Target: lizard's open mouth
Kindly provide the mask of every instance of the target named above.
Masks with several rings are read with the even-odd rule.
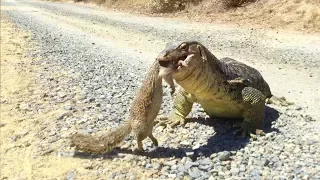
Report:
[[[168,68],[177,69],[182,66],[186,66],[185,62],[184,62],[188,57],[189,55],[187,54],[185,55],[184,55],[180,57],[173,60],[163,59],[158,59],[160,66]]]

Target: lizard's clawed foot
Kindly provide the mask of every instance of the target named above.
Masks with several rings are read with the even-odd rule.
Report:
[[[181,119],[167,118],[162,118],[162,121],[161,119],[156,121],[157,123],[156,127],[161,126],[169,127],[174,128],[176,126],[182,124],[180,125],[184,125],[185,124],[185,120],[184,119],[180,120]]]
[[[257,129],[250,127],[251,126],[245,123],[242,123],[239,128],[239,129],[235,131],[234,135],[237,136],[247,137],[251,137],[253,138],[257,136],[255,135],[263,136],[265,135],[264,131],[261,129]]]

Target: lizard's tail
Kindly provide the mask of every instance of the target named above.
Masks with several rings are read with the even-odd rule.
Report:
[[[75,134],[71,136],[71,147],[75,146],[75,149],[78,150],[82,151],[96,154],[100,154],[110,150],[123,141],[126,136],[130,134],[131,130],[132,130],[130,122],[129,123],[122,125],[116,129],[108,133],[101,136],[96,137],[91,135],[79,134]]]

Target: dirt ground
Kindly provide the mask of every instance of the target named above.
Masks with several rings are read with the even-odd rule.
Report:
[[[78,177],[76,179],[101,179],[101,177],[107,177],[114,172],[131,172],[134,166],[135,173],[132,175],[137,179],[143,179],[157,171],[143,169],[135,163],[129,162],[120,158],[108,159],[99,158],[89,159],[74,158],[72,155],[60,156],[56,147],[49,144],[47,148],[43,149],[48,144],[44,144],[41,137],[45,128],[54,128],[57,122],[57,118],[63,111],[64,104],[50,104],[42,98],[44,88],[38,82],[38,73],[42,67],[37,64],[42,61],[35,56],[30,56],[29,52],[36,51],[37,45],[32,38],[31,34],[15,27],[8,20],[1,18],[1,97],[0,146],[1,168],[0,179],[12,179],[13,176],[19,179],[61,179]],[[264,70],[264,74],[276,89],[278,94],[283,94],[293,100],[296,96],[298,102],[302,99],[315,99],[319,90],[315,85],[318,81],[318,69],[314,70],[310,67],[310,72],[305,73],[306,70],[300,69],[289,64],[280,68],[278,64],[269,65],[256,63],[256,66],[260,69]],[[117,39],[121,47],[126,45],[123,40],[127,37],[131,37],[132,42],[143,37],[140,43],[132,43],[132,47],[146,50],[146,42],[145,34],[139,34],[132,32],[126,32],[119,30],[122,28],[108,27],[108,38]],[[106,29],[106,25],[92,24],[85,21],[81,18],[77,18],[66,16],[59,16],[67,25],[75,24],[93,34],[92,32],[100,32],[99,29]],[[289,42],[292,46],[293,42],[288,40],[293,36],[291,35],[279,38],[284,42]],[[309,103],[315,113],[319,113],[317,107],[312,105],[319,102],[315,100]],[[48,15],[55,13],[41,12],[41,18],[52,18]],[[301,88],[295,88],[290,92],[286,92],[287,87],[297,87],[296,84],[300,84]],[[302,36],[299,40],[294,41],[295,45],[301,45]],[[185,12],[177,13],[177,16],[183,18]],[[273,32],[267,39],[278,36]],[[287,80],[288,77],[295,77],[295,81]],[[58,139],[59,142],[54,144],[68,144]],[[201,16],[197,17],[190,16],[190,18],[197,18],[202,21]],[[58,19],[58,15],[55,14],[52,19]],[[158,39],[153,39],[150,43],[157,42]],[[271,19],[262,22],[267,24]],[[241,19],[241,15],[233,17]],[[161,162],[169,159],[160,159]],[[166,16],[176,16],[173,14],[167,15]],[[284,78],[288,83],[283,83]],[[291,22],[293,30],[295,26]],[[97,29],[97,31],[89,31],[93,29]],[[280,69],[276,72],[272,69]],[[290,29],[290,24],[286,27]],[[208,29],[203,28],[205,32]],[[230,37],[234,37],[231,33]]]
[[[21,179],[61,179],[78,177],[76,179],[98,179],[102,177],[108,177],[111,173],[124,171],[128,172],[133,166],[129,163],[107,160],[100,162],[103,158],[89,159],[84,159],[69,157],[62,157],[55,154],[56,150],[55,147],[48,149],[39,149],[41,144],[41,134],[43,129],[51,123],[53,129],[56,118],[61,112],[63,104],[59,104],[54,107],[50,106],[41,97],[41,88],[36,79],[36,74],[40,67],[37,64],[40,60],[36,58],[32,58],[26,54],[27,50],[36,47],[30,34],[15,27],[6,19],[2,17],[1,20],[1,101],[0,140],[0,155],[1,159],[0,164],[1,169],[0,176],[0,180],[16,178]],[[137,179],[143,178],[152,172],[146,172],[136,167],[133,175]],[[95,163],[99,163],[101,168],[105,170],[105,174],[98,173],[90,167]],[[33,108],[33,106],[38,107],[35,105],[41,105],[42,108]]]

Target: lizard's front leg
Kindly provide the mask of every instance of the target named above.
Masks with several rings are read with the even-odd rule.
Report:
[[[265,96],[258,90],[254,88],[250,87],[245,87],[242,91],[242,97],[244,105],[244,110],[243,117],[244,119],[240,129],[237,133],[241,133],[243,137],[244,136],[255,134],[264,135],[263,129],[265,114]]]
[[[171,115],[168,120],[167,118],[166,120],[158,121],[158,125],[156,126],[167,126],[174,127],[180,124],[185,124],[185,119],[190,112],[193,104],[194,102],[192,99],[191,95],[184,91],[184,89],[180,87],[178,87],[176,92],[176,96],[174,98],[174,105],[172,113],[171,111]]]

